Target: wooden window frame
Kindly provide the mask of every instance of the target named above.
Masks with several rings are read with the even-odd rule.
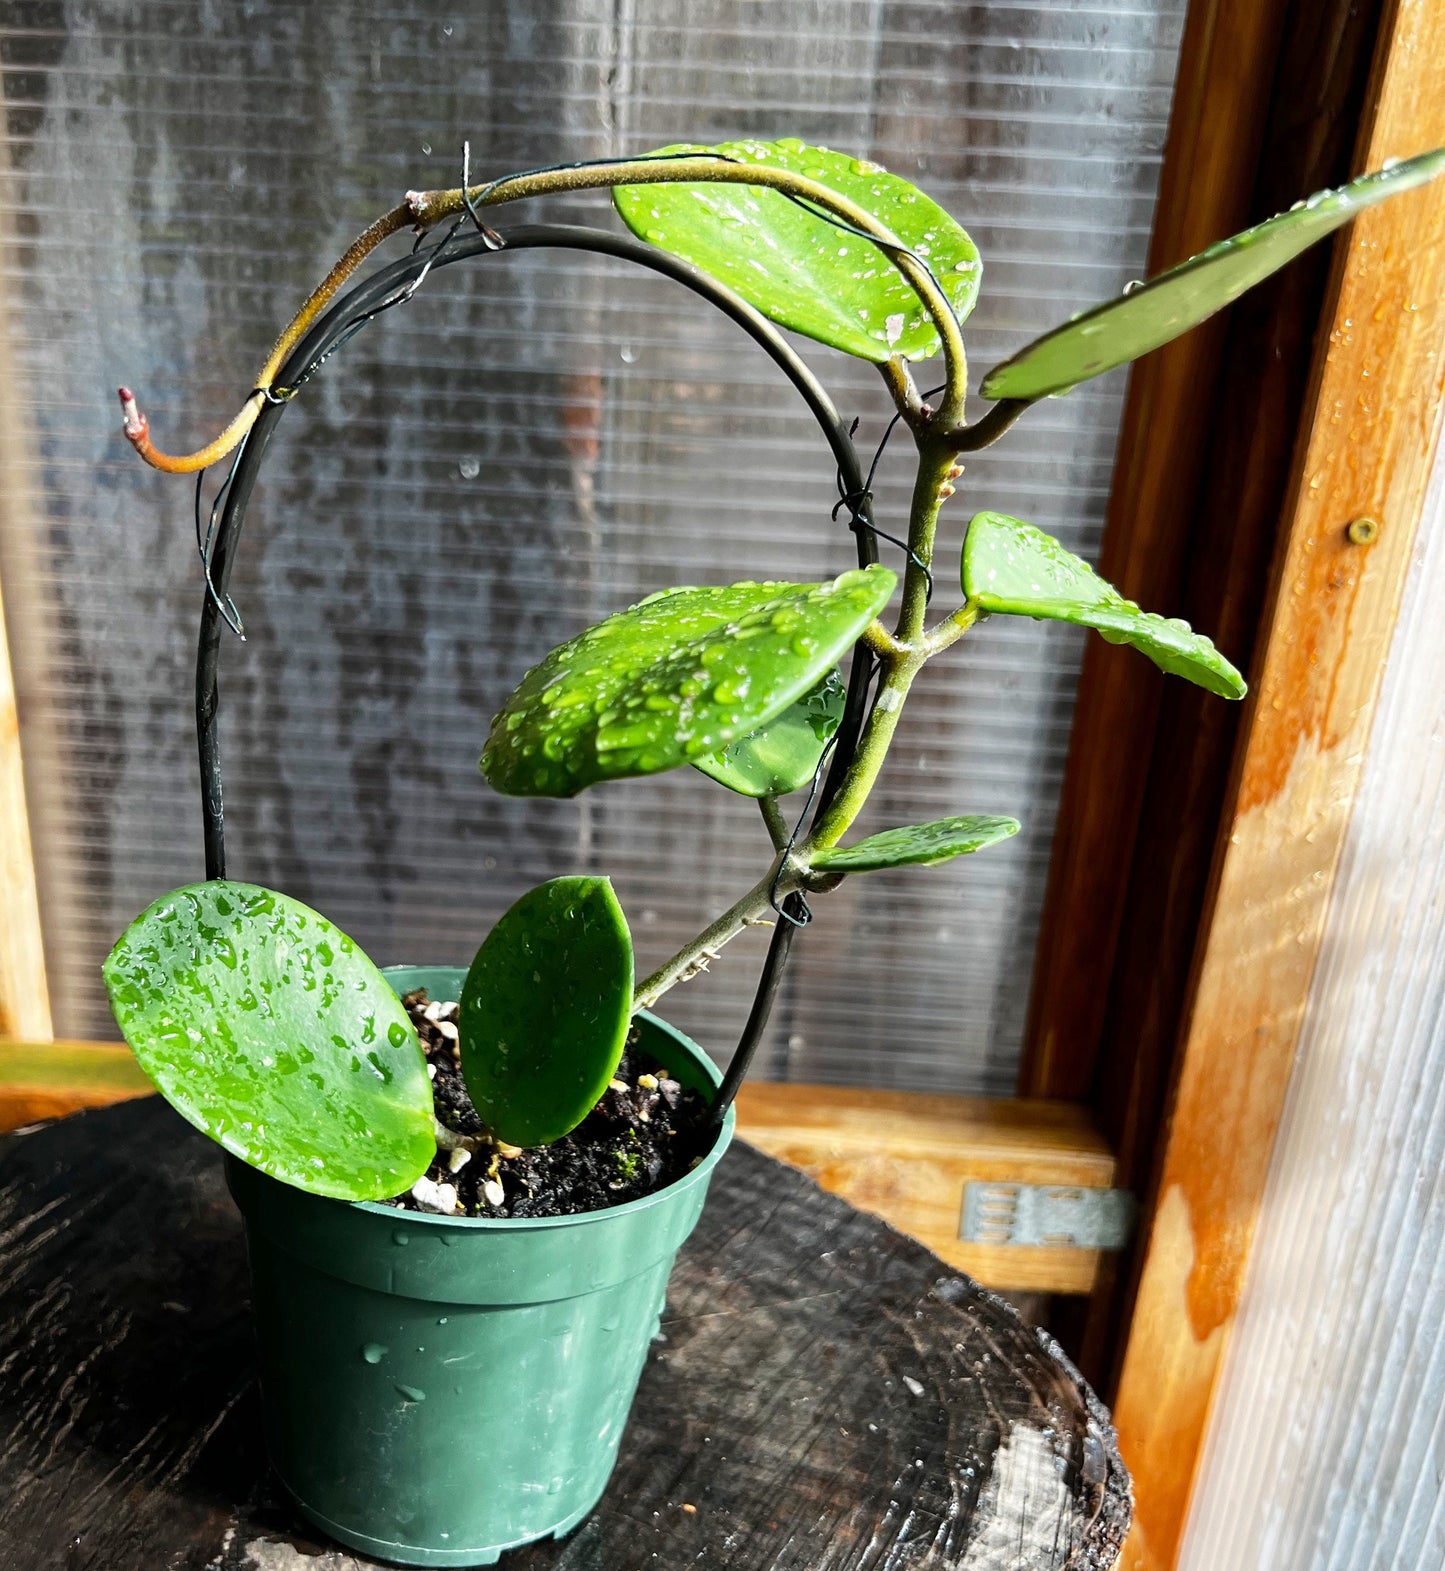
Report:
[[[19,707],[10,663],[3,590],[0,585],[0,1038],[17,1037],[46,1042],[53,1033],[38,892],[30,830],[21,744]],[[0,408],[0,530],[29,530],[29,520],[25,515],[30,490],[17,423]],[[0,319],[0,386],[14,386],[4,322]]]
[[[1190,615],[1251,666],[1254,694],[1241,714],[1163,684],[1098,648],[1085,663],[1042,936],[1021,1091],[1084,1100],[1115,1151],[1122,1181],[1147,1198],[1136,1248],[1115,1261],[1070,1330],[1086,1370],[1110,1397],[1138,1501],[1125,1567],[1161,1571],[1176,1565],[1215,1389],[1242,1291],[1248,1254],[1438,436],[1445,379],[1445,191],[1434,187],[1361,217],[1328,254],[1291,270],[1205,330],[1139,365],[1131,385],[1104,549],[1105,573],[1150,606]],[[1155,241],[1155,267],[1345,174],[1445,143],[1445,14],[1428,0],[1298,5],[1279,0],[1196,0],[1189,13]],[[1376,524],[1372,540],[1347,532],[1362,517]]]

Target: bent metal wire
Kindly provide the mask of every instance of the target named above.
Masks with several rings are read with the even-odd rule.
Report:
[[[412,252],[425,260],[394,293],[355,314],[326,340],[293,377],[279,379],[296,356],[289,357],[270,386],[259,386],[252,391],[269,405],[289,403],[333,355],[375,318],[412,298],[434,266],[456,259],[446,254],[468,218],[488,251],[504,250],[508,240],[485,223],[479,210],[493,192],[510,182],[542,174],[605,167],[618,161],[611,157],[542,166],[501,176],[471,193],[471,143],[464,140],[461,193],[462,211],[435,246],[422,250],[428,230],[419,227]],[[846,507],[854,534],[864,529],[904,551],[926,579],[925,605],[933,600],[934,582],[930,567],[902,539],[879,528],[871,519],[872,485],[889,438],[902,417],[901,411],[887,425],[861,486],[847,483],[841,464],[837,473],[839,499],[832,510],[833,519]],[[205,469],[198,473],[195,497],[195,525],[198,548],[208,589],[228,627],[244,642],[244,627],[232,597],[215,589],[211,559],[218,513],[239,462],[244,438],[211,505],[206,530],[201,525]],[[910,247],[880,240],[803,197],[787,192],[775,193],[817,219],[884,250],[894,258],[907,257],[937,281],[930,264]],[[686,148],[643,155],[642,162],[663,162],[707,157],[730,164],[743,164],[747,161],[708,148]],[[851,439],[860,423],[855,418],[847,433]],[[944,306],[952,314],[952,305],[940,288]],[[922,395],[926,398],[944,390],[940,386]],[[354,291],[338,303],[343,305],[354,298]],[[783,908],[774,900],[773,906],[782,916]],[[791,849],[797,829],[787,843]]]
[[[682,260],[621,234],[577,225],[533,224],[498,232],[478,223],[470,209],[437,243],[381,268],[338,300],[307,331],[282,366],[262,412],[242,442],[202,527],[202,490],[198,479],[196,513],[197,541],[206,581],[198,639],[195,694],[207,878],[225,877],[224,800],[221,771],[218,665],[223,626],[245,636],[227,588],[250,498],[278,422],[295,395],[337,349],[376,316],[410,299],[431,271],[471,258],[535,249],[578,250],[613,256],[673,279],[716,306],[753,338],[791,381],[818,423],[837,465],[840,506],[847,509],[860,567],[876,563],[878,531],[871,517],[871,497],[851,434],[822,385],[772,324],[739,296]],[[780,915],[759,978],[752,1009],[711,1113],[714,1125],[720,1121],[741,1082],[766,1027],[794,935],[811,915],[800,891],[775,904]],[[810,795],[815,821],[831,802],[854,755],[868,714],[875,662],[861,643],[852,662],[842,722]],[[460,234],[469,219],[476,223],[476,233]],[[788,843],[795,843],[804,819],[800,818]]]

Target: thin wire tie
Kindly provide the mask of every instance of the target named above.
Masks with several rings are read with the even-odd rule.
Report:
[[[855,533],[864,530],[904,551],[908,557],[924,574],[926,586],[925,603],[930,603],[934,592],[934,579],[930,567],[906,541],[884,530],[869,518],[863,517],[862,508],[874,500],[872,487],[884,450],[894,428],[902,417],[900,412],[890,421],[876,449],[863,486],[855,491],[848,491],[840,465],[835,475],[839,497],[830,515],[835,522],[841,509],[847,508],[850,516],[849,526]],[[849,431],[850,437],[856,433],[860,421],[855,417]],[[932,389],[927,396],[942,389]]]
[[[500,234],[485,223],[478,212],[476,202],[470,195],[470,142],[466,139],[463,144],[463,172],[461,190],[462,202],[477,231],[482,237],[490,250],[497,251],[505,248],[507,242]]]
[[[814,774],[807,801],[779,853],[776,871],[769,889],[769,904],[776,915],[797,928],[805,927],[814,917],[803,891],[795,891],[801,915],[795,916],[785,908],[792,895],[780,899],[779,887],[797,840],[819,790],[825,766],[836,743],[836,733],[825,746]]]
[[[366,326],[382,314],[410,301],[451,246],[460,230],[470,217],[492,250],[504,248],[505,240],[481,222],[471,202],[466,199],[464,184],[463,194],[467,212],[453,221],[439,242],[425,252],[425,262],[414,278],[388,298],[349,321],[327,348],[303,369],[289,386],[253,389],[271,405],[288,404],[332,357]],[[469,143],[464,143],[464,181],[469,173]],[[413,245],[412,255],[421,254],[424,235],[419,235]]]
[[[779,898],[779,886],[797,841],[811,812],[837,741],[836,732],[824,747],[814,774],[807,799],[779,854],[777,869],[769,890],[769,904],[777,916],[799,928],[807,926],[814,915],[803,891],[794,891],[801,909],[801,916],[795,916],[786,909],[786,899]],[[881,664],[871,650],[864,647],[859,651],[869,662],[868,684],[872,686],[881,668]],[[870,701],[864,725],[871,716],[877,701],[876,693]]]
[[[844,484],[840,469],[838,476],[840,498],[831,511],[831,517],[835,522],[840,511],[846,507],[850,515],[850,528],[855,532],[866,530],[876,538],[884,540],[905,552],[913,563],[924,573],[926,581],[926,597],[931,600],[933,589],[933,576],[928,566],[904,540],[888,532],[862,516],[861,508],[873,500],[872,492],[866,488],[851,493],[843,489]]]
[[[238,446],[227,473],[212,503],[204,533],[202,531],[203,487],[206,469],[198,471],[195,495],[195,525],[196,543],[209,596],[229,628],[242,642],[246,641],[244,628],[238,609],[229,593],[222,594],[214,580],[212,564],[213,544],[222,503],[231,484],[245,446],[244,440]]]

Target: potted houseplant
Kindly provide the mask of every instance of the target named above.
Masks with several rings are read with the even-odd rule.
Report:
[[[1228,699],[1244,696],[1244,679],[1202,634],[1131,604],[1052,538],[1022,520],[987,511],[969,521],[957,569],[939,564],[935,531],[966,454],[1000,438],[1034,402],[1147,353],[1203,319],[1369,205],[1441,172],[1445,150],[1401,163],[1319,196],[1050,331],[982,378],[989,413],[967,424],[963,324],[980,287],[980,259],[965,230],[913,186],[867,162],[788,141],[665,149],[645,158],[559,167],[407,198],[360,237],[283,334],[237,418],[213,444],[178,459],[156,450],[133,395],[121,390],[125,434],[150,463],[192,473],[237,453],[202,540],[206,574],[197,685],[208,878],[159,898],[119,939],[104,969],[118,1022],[142,1064],[177,1110],[223,1145],[251,1247],[269,1445],[282,1477],[306,1514],[344,1543],[406,1564],[467,1565],[578,1522],[605,1487],[676,1251],[691,1229],[732,1128],[731,1107],[807,904],[849,876],[974,853],[1016,832],[1012,818],[979,813],[852,838],[917,672],[988,615],[1021,615],[1083,624]],[[216,664],[231,607],[226,584],[256,472],[283,409],[346,338],[451,262],[537,245],[604,250],[671,276],[725,311],[769,352],[809,404],[833,453],[860,566],[831,581],[671,589],[575,634],[528,672],[492,725],[480,759],[489,786],[514,795],[566,797],[605,782],[690,765],[759,803],[768,846],[756,885],[649,977],[636,980],[626,919],[604,876],[554,878],[523,896],[484,938],[469,969],[378,967],[325,918],[282,893],[226,878]],[[918,454],[907,523],[881,527],[847,429],[779,326],[876,363]],[[752,1015],[726,1075],[650,1009],[747,926],[771,921],[774,931]],[[488,227],[492,208],[524,197],[606,186],[633,236],[566,226]],[[412,254],[334,298],[375,246],[409,226],[421,236]],[[941,387],[921,395],[909,364],[942,355]],[[931,618],[931,591],[957,571],[957,604]],[[879,541],[897,550],[898,573],[879,563]]]

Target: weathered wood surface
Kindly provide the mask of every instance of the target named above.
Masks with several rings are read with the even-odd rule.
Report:
[[[739,1129],[752,1145],[805,1171],[823,1188],[884,1219],[927,1246],[951,1266],[1000,1291],[1084,1294],[1094,1286],[1101,1252],[1062,1245],[1008,1246],[963,1241],[959,1236],[966,1184],[995,1182],[1106,1189],[1114,1182],[1115,1160],[1083,1108],[1070,1103],[958,1097],[787,1082],[747,1082],[738,1097]],[[3,1052],[0,1048],[0,1117],[3,1121]]]
[[[1130,1518],[1129,1488],[1104,1411],[1047,1337],[1026,1328],[1006,1305],[876,1219],[862,1215],[783,1165],[740,1145],[724,1160],[701,1224],[681,1260],[612,1484],[598,1511],[564,1543],[547,1542],[507,1557],[513,1571],[638,1571],[639,1567],[788,1571],[1021,1571],[1112,1566]],[[0,1567],[32,1571],[351,1571],[367,1563],[321,1545],[293,1512],[266,1466],[259,1431],[241,1226],[222,1182],[218,1150],[155,1100],[87,1113],[0,1145]]]

